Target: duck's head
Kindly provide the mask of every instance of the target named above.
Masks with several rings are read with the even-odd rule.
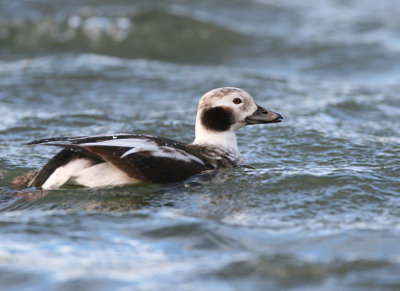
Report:
[[[243,90],[238,88],[228,87],[224,87],[211,90],[201,97],[199,102],[196,120],[196,135],[195,144],[205,144],[224,147],[225,149],[234,148],[237,152],[236,139],[234,131],[246,125],[273,123],[281,122],[283,118],[280,114],[264,108],[256,104],[250,94]]]

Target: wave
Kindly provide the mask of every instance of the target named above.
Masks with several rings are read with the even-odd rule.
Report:
[[[88,52],[111,55],[128,58],[144,58],[184,62],[209,61],[222,57],[230,46],[240,43],[246,37],[228,29],[181,15],[176,15],[167,11],[156,10],[152,9],[116,16],[94,15],[88,12],[79,14],[65,14],[36,19],[21,19],[7,22],[0,25],[0,46],[10,50],[45,54],[49,52]]]
[[[379,81],[399,75],[399,59],[400,45],[398,34],[400,23],[397,16],[399,11],[395,0],[373,1],[355,1],[349,3],[309,0],[300,2],[271,0],[231,1],[229,8],[221,1],[205,1],[199,2],[174,0],[163,3],[156,1],[135,1],[134,5],[129,1],[122,0],[111,4],[96,4],[86,1],[63,3],[44,1],[41,7],[32,7],[23,2],[12,4],[0,2],[4,16],[0,22],[0,51],[3,59],[14,59],[58,53],[91,53],[128,58],[142,58],[180,63],[232,65],[238,67],[255,67],[270,71],[333,78],[353,77],[364,80]]]

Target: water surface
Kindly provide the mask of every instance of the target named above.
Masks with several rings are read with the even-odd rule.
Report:
[[[397,1],[315,1],[234,0],[228,6],[222,1],[67,1],[4,1],[0,2],[0,280],[4,290],[103,290],[116,289],[155,290],[171,288],[179,290],[255,290],[278,289],[313,290],[368,290],[400,288],[400,180],[399,176],[400,154],[400,9]],[[238,131],[239,148],[248,167],[221,171],[213,179],[194,184],[128,186],[99,189],[67,189],[49,192],[45,197],[10,197],[9,182],[14,176],[42,166],[57,152],[53,147],[29,147],[24,144],[34,139],[55,136],[115,133],[146,133],[189,142],[193,140],[197,100],[208,90],[222,86],[240,87],[250,92],[259,104],[281,113],[284,123],[246,127]]]

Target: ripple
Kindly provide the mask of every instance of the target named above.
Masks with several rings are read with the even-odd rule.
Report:
[[[302,2],[266,0],[232,0],[229,7],[218,1],[147,1],[102,3],[45,1],[33,6],[25,1],[0,1],[3,17],[0,22],[0,43],[3,58],[0,63],[0,261],[0,282],[11,289],[135,289],[139,290],[180,289],[184,290],[307,289],[399,289],[400,248],[399,168],[400,162],[399,137],[398,26],[398,9],[393,0],[340,2],[307,0]],[[11,190],[8,183],[15,176],[41,166],[55,153],[56,148],[24,146],[29,140],[54,136],[98,134],[121,132],[153,134],[190,142],[193,138],[196,107],[199,97],[210,88],[235,85],[248,90],[259,104],[284,114],[284,123],[248,127],[238,130],[238,144],[248,166],[220,171],[208,177],[194,178],[180,185],[138,185],[98,189],[71,188],[43,193]]]

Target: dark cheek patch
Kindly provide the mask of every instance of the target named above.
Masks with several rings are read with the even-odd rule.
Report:
[[[216,131],[224,131],[229,130],[230,126],[234,123],[232,111],[228,108],[224,107],[213,107],[215,108],[210,108],[203,111],[201,118],[201,123],[208,129]]]

